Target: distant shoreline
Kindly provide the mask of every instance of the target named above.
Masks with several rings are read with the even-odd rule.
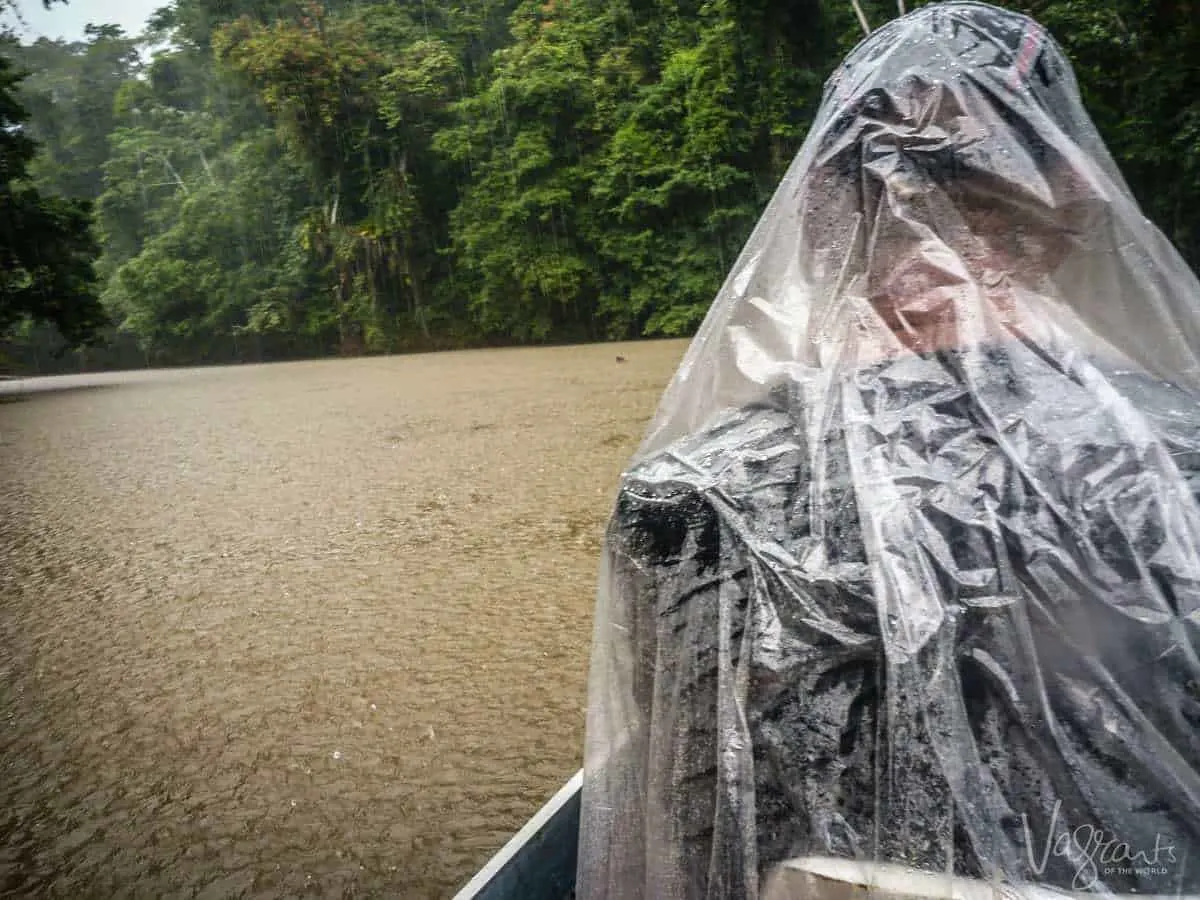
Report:
[[[599,347],[611,348],[614,356],[620,355],[632,360],[637,358],[638,349],[660,344],[687,343],[691,338],[644,338],[635,340],[480,347],[458,349],[301,358],[258,362],[225,362],[205,364],[118,369],[52,374],[0,374],[0,397],[8,397],[92,388],[113,387],[161,380],[165,376],[182,376],[199,372],[216,372],[254,367],[343,363],[367,363],[444,354],[485,354],[557,351]]]

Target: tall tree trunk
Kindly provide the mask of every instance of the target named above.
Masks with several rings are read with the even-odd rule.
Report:
[[[426,315],[423,286],[413,263],[412,249],[409,241],[404,239],[403,244],[404,261],[412,303],[413,316],[419,324],[426,339],[431,338]]]

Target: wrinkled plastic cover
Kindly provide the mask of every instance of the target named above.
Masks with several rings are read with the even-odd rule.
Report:
[[[1200,894],[1200,363],[1200,284],[1164,236],[1144,217],[1085,112],[1069,63],[1051,37],[1033,21],[980,3],[927,6],[872,33],[832,76],[808,137],[711,307],[621,482],[602,557],[589,692],[578,893],[581,898],[938,896],[1164,895]]]

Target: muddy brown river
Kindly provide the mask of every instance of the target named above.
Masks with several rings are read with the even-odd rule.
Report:
[[[449,897],[579,767],[599,540],[616,482],[686,345],[676,342],[489,351],[50,379],[0,385],[0,894],[25,897]]]

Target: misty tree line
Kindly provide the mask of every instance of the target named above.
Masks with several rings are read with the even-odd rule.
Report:
[[[0,345],[10,367],[27,371],[271,359],[504,343],[686,336],[695,328],[803,138],[829,73],[862,35],[862,19],[876,27],[900,12],[895,0],[429,0],[292,2],[288,0],[179,0],[155,14],[145,35],[132,36],[111,25],[90,25],[84,41],[0,44],[0,199],[22,196],[57,212],[42,222],[0,206],[0,250],[14,274],[0,275]],[[1182,0],[1031,0],[999,3],[1032,14],[1055,33],[1075,63],[1086,101],[1146,211],[1193,263],[1200,255],[1200,34],[1200,27]],[[70,269],[61,274],[47,255],[55,245]],[[4,142],[23,141],[8,165]]]

